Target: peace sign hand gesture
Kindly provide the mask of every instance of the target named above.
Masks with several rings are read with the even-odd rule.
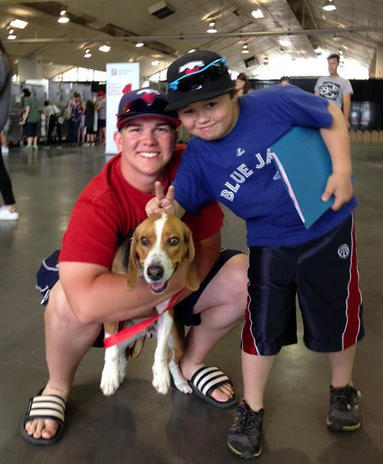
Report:
[[[146,205],[145,210],[148,217],[149,217],[155,214],[166,213],[171,215],[175,215],[174,193],[175,191],[173,186],[170,186],[165,196],[164,192],[162,182],[156,181],[154,185],[155,187],[155,195]]]

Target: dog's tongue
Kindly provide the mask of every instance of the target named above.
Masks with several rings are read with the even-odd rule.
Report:
[[[150,286],[151,290],[156,293],[161,291],[165,288],[166,284],[164,283],[151,283]]]

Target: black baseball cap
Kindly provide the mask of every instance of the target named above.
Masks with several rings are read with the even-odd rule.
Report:
[[[231,79],[226,63],[226,59],[214,52],[201,50],[195,52],[189,53],[183,56],[171,64],[168,70],[167,75],[169,102],[166,110],[174,110],[188,105],[195,102],[212,98],[228,93],[234,89],[235,84]]]
[[[124,127],[127,123],[136,118],[149,117],[159,117],[178,127],[181,123],[175,111],[168,111],[166,107],[167,107],[169,100],[167,95],[163,92],[149,88],[142,88],[134,91],[130,91],[130,85],[125,87],[129,90],[125,92],[120,101],[117,117],[117,126],[118,130]]]

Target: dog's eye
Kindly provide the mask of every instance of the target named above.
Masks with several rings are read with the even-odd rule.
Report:
[[[175,246],[179,244],[180,240],[176,237],[171,237],[170,239],[169,237],[168,244],[171,246]]]
[[[144,246],[148,246],[150,244],[149,240],[145,237],[141,237],[140,240],[141,244]]]

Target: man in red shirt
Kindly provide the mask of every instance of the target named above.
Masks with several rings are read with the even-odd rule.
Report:
[[[56,443],[61,437],[64,429],[65,409],[77,367],[89,349],[99,341],[103,322],[112,322],[155,315],[154,306],[168,298],[183,288],[181,279],[172,279],[166,291],[160,295],[153,295],[144,282],[139,282],[134,291],[127,292],[124,276],[111,274],[111,266],[118,244],[146,218],[145,205],[154,195],[154,181],[162,181],[166,190],[174,178],[180,159],[181,150],[175,148],[177,134],[176,129],[180,123],[175,113],[166,112],[167,96],[161,92],[150,89],[140,89],[124,94],[120,101],[115,141],[120,153],[111,159],[82,192],[74,207],[68,227],[64,236],[60,255],[57,251],[41,269],[53,269],[53,282],[37,282],[44,294],[43,303],[48,302],[45,315],[46,351],[49,379],[44,389],[31,399],[23,421],[22,435],[30,444],[45,445]],[[234,406],[236,400],[230,379],[219,370],[206,367],[204,359],[214,346],[242,320],[247,300],[247,257],[239,252],[228,250],[221,251],[220,230],[223,224],[223,213],[216,202],[204,207],[199,216],[185,216],[184,220],[192,230],[196,253],[195,261],[201,285],[197,293],[184,292],[176,310],[182,313],[185,324],[193,326],[188,333],[186,348],[180,367],[184,377],[190,381],[196,394],[204,400],[220,408]],[[209,379],[209,389],[200,379],[205,377]],[[59,255],[59,279],[56,264]]]

